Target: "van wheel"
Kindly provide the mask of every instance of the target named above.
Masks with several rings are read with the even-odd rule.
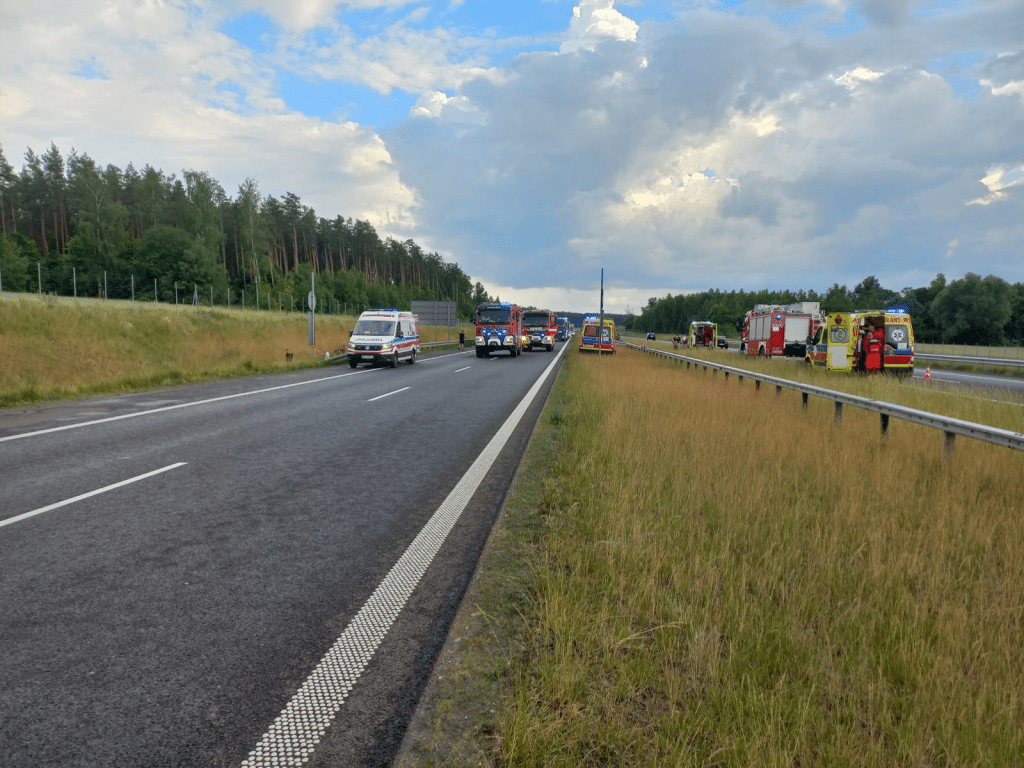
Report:
[[[410,355],[408,362],[409,365],[415,364],[416,360],[416,351],[417,350],[413,349]]]
[[[357,360],[351,359],[350,358],[349,363],[350,367],[353,369],[357,368],[358,364]]]
[[[389,364],[391,368],[396,368],[398,363],[398,354],[396,350],[392,355]]]

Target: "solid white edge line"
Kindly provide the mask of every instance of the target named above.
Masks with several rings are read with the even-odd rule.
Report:
[[[366,402],[373,402],[387,397],[410,389],[408,386],[373,398],[371,398]]]
[[[372,594],[242,763],[240,768],[297,768],[307,761],[376,651],[456,522],[564,352],[570,345],[565,345],[548,366]]]
[[[179,462],[168,466],[91,491],[69,499],[40,508],[0,521],[0,527],[6,526],[61,507],[104,493],[185,465],[188,462]]]

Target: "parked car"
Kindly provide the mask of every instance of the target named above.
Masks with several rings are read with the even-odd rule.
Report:
[[[656,340],[656,334],[653,332],[648,332],[646,338],[651,341]]]
[[[717,343],[718,348],[728,349],[728,339],[725,337],[719,337]]]

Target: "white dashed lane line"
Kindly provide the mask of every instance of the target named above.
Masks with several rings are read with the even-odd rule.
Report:
[[[185,465],[185,462],[179,462],[174,464],[128,479],[43,507],[0,521],[0,527],[12,524],[71,504],[148,478],[156,475]]]
[[[390,396],[410,389],[410,387],[405,387],[398,390],[393,391],[370,399],[366,402],[373,402]]]

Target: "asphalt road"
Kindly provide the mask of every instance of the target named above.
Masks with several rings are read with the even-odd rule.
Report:
[[[472,351],[428,355],[396,369],[334,368],[0,413],[0,763],[6,768],[94,766],[263,766],[296,764],[285,742],[300,741],[305,766],[382,766],[390,763],[469,579],[552,380],[548,375],[530,406],[519,404],[563,348],[551,352],[477,359]],[[311,708],[328,723],[272,726],[281,713],[306,706],[298,695],[329,650],[339,653],[340,682],[318,683]],[[384,628],[371,642],[362,629],[365,615]],[[325,687],[335,689],[337,704],[324,705]],[[518,405],[522,420],[505,424]],[[490,444],[497,432],[507,442]]]

